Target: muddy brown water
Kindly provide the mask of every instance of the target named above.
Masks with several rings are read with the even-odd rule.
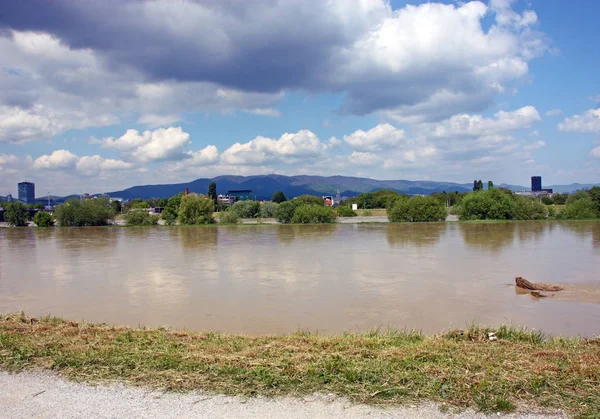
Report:
[[[143,325],[254,334],[295,332],[299,329],[328,333],[393,328],[419,329],[429,334],[476,324],[495,325],[511,323],[544,330],[552,334],[593,336],[600,335],[600,222],[520,223],[373,224],[314,226],[272,226],[102,228],[0,229],[0,313],[24,310],[29,315],[51,314],[72,319],[134,326]],[[516,275],[533,281],[564,284],[568,292],[557,298],[537,300],[517,292],[512,284]]]

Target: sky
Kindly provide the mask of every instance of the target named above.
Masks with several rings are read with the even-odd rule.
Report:
[[[18,181],[36,182],[36,196],[108,192],[136,185],[183,182],[221,175],[341,175],[389,179],[430,180],[469,183],[475,179],[527,186],[531,175],[542,175],[544,184],[600,183],[600,53],[597,26],[600,2],[545,0],[440,1],[436,2],[372,0],[195,0],[0,1],[0,195],[16,194]]]

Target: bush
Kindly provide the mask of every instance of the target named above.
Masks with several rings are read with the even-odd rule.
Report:
[[[392,207],[388,211],[388,217],[391,222],[423,222],[442,221],[446,219],[447,213],[445,207],[439,200],[434,197],[426,197],[416,196],[412,198],[403,198],[396,200]]]
[[[260,217],[265,218],[274,218],[278,207],[278,203],[272,202],[266,201],[268,202],[263,202],[260,207]]]
[[[295,212],[296,208],[302,205],[301,201],[292,200],[290,201],[286,201],[278,205],[278,207],[275,213],[275,217],[277,221],[284,224],[291,223]]]
[[[357,213],[351,209],[351,207],[344,205],[336,208],[337,216],[342,217],[353,217],[357,216]]]
[[[259,215],[260,211],[260,205],[257,201],[247,200],[245,201],[237,201],[230,207],[229,211],[233,212],[238,218],[255,218]]]
[[[154,225],[158,225],[159,215],[149,214],[147,210],[132,210],[125,215],[125,220],[128,225],[147,226]]]
[[[483,190],[467,194],[463,199],[456,209],[456,213],[461,220],[484,220],[488,219],[499,220],[509,220],[515,218],[516,204],[513,196],[503,192],[496,188],[487,191]]]
[[[302,224],[311,224],[334,223],[336,219],[336,213],[332,208],[319,205],[300,205],[295,210],[292,218],[292,222]]]
[[[72,226],[100,226],[107,225],[114,217],[114,213],[108,199],[104,198],[80,201],[78,198],[72,198],[65,203],[57,206],[55,212],[55,217],[59,225],[63,227]]]
[[[166,203],[161,216],[167,225],[171,225],[175,223],[177,219],[180,205],[181,201],[181,195],[176,195],[169,198]]]
[[[272,202],[278,203],[278,204],[286,201],[287,199],[285,195],[282,191],[278,191],[274,193],[272,197]]]
[[[324,206],[324,201],[322,197],[315,196],[311,195],[302,195],[292,200],[298,203],[309,205],[315,205]]]
[[[181,224],[185,224],[189,225],[196,224],[211,224],[215,222],[212,216],[214,210],[214,202],[209,198],[203,195],[191,194],[182,197],[178,213],[178,218]]]
[[[566,205],[565,209],[559,214],[558,214],[557,218],[562,219],[591,219],[600,217],[600,212],[596,208],[595,204],[589,196],[586,198],[582,198],[572,201]]]
[[[35,215],[33,220],[35,224],[39,227],[49,227],[54,225],[54,220],[51,214],[45,211],[38,211]]]
[[[232,211],[224,211],[219,214],[219,223],[224,224],[236,224],[240,221],[239,220],[236,214]]]
[[[569,194],[567,198],[565,203],[567,204],[571,204],[581,199],[585,199],[589,198],[589,194],[585,191],[583,190],[579,190],[572,194]]]
[[[6,221],[12,226],[26,226],[29,218],[29,214],[27,208],[23,203],[19,202],[8,202],[3,204],[5,211],[4,216]]]
[[[516,205],[515,210],[514,219],[521,220],[539,220],[546,219],[549,214],[548,207],[534,198],[530,198],[521,196],[516,196],[514,197]]]

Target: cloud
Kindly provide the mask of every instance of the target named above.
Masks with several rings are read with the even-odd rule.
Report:
[[[19,158],[13,154],[0,154],[0,167],[4,165],[11,165],[17,163],[19,160]]]
[[[558,130],[568,132],[591,133],[600,133],[600,108],[596,109],[591,109],[580,115],[579,114],[565,118],[558,126]]]
[[[350,155],[348,159],[351,164],[358,166],[373,166],[381,162],[381,158],[373,153],[367,152],[355,152]]]
[[[540,135],[539,131],[535,130],[533,131],[529,134],[529,136],[534,137],[539,137]]]
[[[148,130],[140,134],[139,131],[132,129],[127,130],[125,134],[118,138],[109,137],[104,139],[102,143],[104,148],[113,148],[126,153],[132,160],[142,162],[185,159],[187,155],[184,149],[191,144],[190,135],[183,131],[181,127],[170,127],[168,128],[159,128],[153,131]]]
[[[590,151],[590,156],[598,158],[600,158],[600,147],[597,147]]]
[[[137,122],[141,124],[147,125],[151,127],[157,127],[170,125],[176,122],[180,121],[181,118],[177,115],[171,114],[167,115],[151,114],[147,114],[140,116]]]
[[[600,103],[600,94],[597,95],[589,97],[589,99],[595,102],[596,102]]]
[[[282,162],[282,161],[291,163],[296,162],[300,159],[311,159],[320,156],[327,148],[314,133],[308,130],[301,130],[296,133],[285,133],[278,140],[260,136],[246,143],[241,143],[237,142],[224,151],[221,157],[223,163],[231,165],[259,165],[269,163]]]
[[[546,146],[546,144],[545,142],[540,140],[534,143],[526,145],[524,148],[524,150],[529,151],[538,149],[542,148]]]
[[[273,105],[285,92],[338,93],[343,97],[342,112],[359,115],[379,113],[400,122],[438,121],[459,112],[479,113],[528,74],[528,61],[546,52],[550,43],[536,28],[537,16],[533,10],[513,11],[511,2],[495,0],[488,6],[478,1],[455,4],[428,3],[394,9],[387,0],[353,1],[290,0],[283,2],[259,0],[242,4],[233,0],[210,2],[126,1],[115,3],[98,2],[77,8],[71,0],[56,0],[50,3],[41,1],[33,8],[19,1],[5,5],[0,23],[0,52],[14,69],[0,74],[1,104],[25,110],[40,105],[63,117],[60,132],[78,126],[75,112],[85,115],[91,124],[95,115],[116,115],[129,112],[160,115],[191,111],[244,109],[268,116],[276,116]]]
[[[53,152],[49,155],[43,155],[39,157],[33,161],[33,165],[34,169],[47,169],[51,170],[60,169],[67,169],[75,167],[78,157],[74,154],[66,150],[61,149]]]
[[[260,116],[274,117],[278,117],[281,115],[279,110],[272,108],[255,108],[253,109],[244,109],[244,112]]]
[[[353,150],[360,151],[380,151],[392,148],[397,146],[404,140],[404,131],[389,124],[380,124],[368,131],[358,130],[349,135],[344,135],[343,139]]]
[[[74,170],[79,173],[85,175],[92,175],[107,171],[123,170],[132,168],[134,164],[118,160],[104,158],[98,155],[90,156],[85,156],[79,157],[67,150],[56,150],[49,155],[43,155],[33,160],[32,165],[33,169],[40,170],[48,170],[69,171]]]
[[[546,116],[551,116],[549,117],[557,116],[561,115],[563,113],[561,109],[553,109],[546,112]]]

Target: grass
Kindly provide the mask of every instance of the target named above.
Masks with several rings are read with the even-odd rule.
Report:
[[[495,331],[498,341],[488,341],[488,329],[473,327],[433,336],[407,331],[374,331],[363,334],[346,334],[338,336],[321,336],[303,332],[290,335],[252,337],[209,332],[199,333],[161,329],[127,328],[104,325],[78,323],[50,317],[33,318],[17,314],[0,317],[0,368],[15,372],[27,369],[50,369],[70,379],[88,381],[118,380],[131,384],[177,391],[197,390],[245,396],[262,395],[300,395],[323,392],[345,396],[356,402],[376,404],[395,404],[437,401],[447,406],[472,407],[482,411],[511,411],[519,407],[561,408],[578,417],[594,417],[600,415],[600,339],[566,338],[549,338],[538,332],[503,326]]]
[[[387,216],[387,210],[385,209],[359,209],[354,212],[356,212],[358,216]]]

